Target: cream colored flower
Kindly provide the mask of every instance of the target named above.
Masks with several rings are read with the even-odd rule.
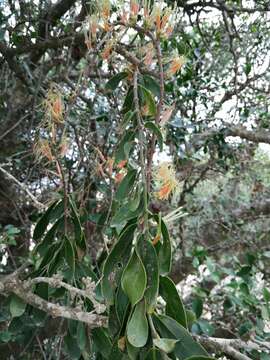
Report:
[[[177,191],[179,184],[176,178],[175,170],[173,164],[171,163],[165,162],[158,166],[155,172],[154,173],[154,179],[157,190],[155,193],[156,197],[161,200],[165,200],[169,198],[169,196]]]

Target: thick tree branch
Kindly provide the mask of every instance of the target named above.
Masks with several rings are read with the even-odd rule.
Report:
[[[45,312],[55,318],[58,317],[75,320],[83,322],[87,324],[92,328],[98,327],[106,325],[107,320],[106,317],[96,314],[92,313],[88,313],[84,311],[80,308],[71,308],[64,306],[52,303],[43,299],[32,292],[28,282],[23,282],[14,276],[10,275],[5,277],[0,280],[0,292],[6,294],[12,293],[16,295],[28,304]]]
[[[266,345],[259,344],[251,340],[246,342],[238,339],[228,339],[208,337],[198,336],[194,337],[204,346],[208,349],[217,353],[221,352],[237,360],[250,360],[250,357],[249,357],[238,350],[244,350],[248,351],[255,350],[260,351],[269,349],[270,343],[266,343]]]

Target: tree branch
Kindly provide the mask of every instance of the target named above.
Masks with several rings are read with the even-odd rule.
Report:
[[[50,302],[45,300],[32,292],[28,282],[22,282],[12,274],[7,276],[0,280],[0,292],[8,294],[12,293],[16,295],[28,304],[45,312],[55,318],[58,317],[80,321],[88,324],[90,328],[105,326],[107,322],[107,318],[103,316],[92,313],[94,312],[89,313],[81,310],[81,308],[71,308],[64,306],[56,304]]]

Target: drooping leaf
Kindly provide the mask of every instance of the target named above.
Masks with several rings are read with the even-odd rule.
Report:
[[[102,355],[105,359],[108,359],[111,351],[112,345],[110,340],[104,328],[96,328],[91,331],[91,336],[94,344],[97,349]]]
[[[106,84],[106,89],[109,90],[113,91],[117,88],[121,81],[127,77],[127,72],[120,72],[112,77]]]
[[[148,89],[141,85],[139,87],[139,91],[141,94],[145,104],[146,104],[150,116],[155,116],[157,111],[155,101],[152,94]]]
[[[57,230],[61,229],[61,228],[64,223],[64,218],[63,216],[59,218],[54,224],[47,232],[45,236],[41,242],[36,246],[35,251],[37,251],[41,256],[45,256],[46,253],[49,247],[53,242],[55,239]]]
[[[206,356],[192,356],[188,358],[186,359],[188,360],[214,360],[214,358]]]
[[[77,326],[77,330],[76,337],[78,345],[81,351],[83,351],[85,349],[87,342],[87,338],[85,326],[82,322],[78,322]]]
[[[131,256],[127,265],[123,272],[121,280],[121,285],[123,290],[128,297],[130,301],[132,306],[133,306],[141,300],[145,291],[146,285],[146,274],[145,269],[141,260],[135,249]]]
[[[19,317],[24,313],[27,304],[20,298],[17,295],[13,294],[12,293],[10,304],[9,306],[12,317]]]
[[[136,178],[136,174],[137,174],[136,170],[132,169],[127,174],[123,179],[120,184],[115,194],[115,199],[119,201],[123,201],[124,198],[127,197],[127,196],[132,189]]]
[[[166,353],[170,353],[173,351],[178,340],[172,339],[163,338],[159,338],[157,339],[153,339],[153,344],[158,348],[164,352]]]
[[[163,240],[162,244],[159,240],[159,242],[155,247],[157,251],[158,255],[159,265],[160,274],[162,275],[166,275],[170,272],[171,268],[172,256],[170,237],[168,232],[167,227],[163,220],[161,220],[161,232]],[[158,223],[158,219],[156,216],[157,221]]]
[[[143,359],[146,360],[170,360],[170,359],[167,355],[163,353],[161,355],[161,352],[155,347],[151,349],[150,349],[145,358]]]
[[[103,270],[103,274],[101,284],[102,293],[108,304],[113,305],[114,303],[114,291],[117,285],[116,282],[117,272],[121,271],[125,265],[129,257],[132,245],[134,231],[137,226],[136,224],[131,224],[124,229],[120,235],[118,240],[114,246],[112,250],[108,256],[105,262]]]
[[[160,294],[166,302],[166,314],[171,317],[177,321],[183,326],[186,328],[188,328],[186,312],[183,304],[176,288],[173,282],[170,278],[166,277],[161,277],[160,280]]]
[[[143,82],[144,87],[156,96],[160,96],[160,86],[156,80],[150,76],[148,75],[144,75],[142,84]]]
[[[131,87],[129,88],[126,96],[124,102],[122,110],[123,113],[125,113],[131,110],[132,110],[133,106],[133,86],[129,86]]]
[[[54,202],[45,212],[41,217],[37,223],[34,230],[33,234],[33,238],[35,241],[41,238],[45,233],[47,228],[50,221],[50,215],[54,207],[56,206],[57,202]]]
[[[149,121],[144,124],[145,128],[149,129],[157,138],[160,151],[163,151],[163,136],[159,128],[154,122]]]
[[[202,313],[203,309],[203,302],[201,298],[197,297],[194,300],[193,298],[192,305],[192,310],[193,310],[195,314],[197,319],[199,319]]]
[[[145,292],[144,297],[146,301],[146,309],[148,313],[152,313],[155,308],[158,294],[159,284],[159,272],[157,255],[154,247],[151,242],[150,242],[143,237],[141,237],[137,244],[137,250],[140,257],[144,265],[146,271],[147,281],[147,287]]]
[[[81,351],[79,347],[78,346],[77,341],[69,334],[67,334],[64,338],[65,349],[68,354],[70,359],[74,360],[78,360],[79,359],[81,355]]]
[[[206,350],[197,342],[193,338],[187,330],[175,320],[170,317],[166,315],[158,315],[153,317],[154,324],[160,335],[165,338],[170,338],[178,340],[175,346],[174,353],[176,356],[182,358],[180,359],[185,359],[192,356],[208,356]]]
[[[65,240],[65,259],[67,262],[73,274],[74,274],[75,268],[75,254],[72,242],[66,237]]]
[[[135,347],[138,348],[142,347],[146,344],[148,337],[148,322],[146,316],[145,302],[143,299],[142,301],[138,303],[135,307],[134,311],[127,325],[127,338],[130,344]]]

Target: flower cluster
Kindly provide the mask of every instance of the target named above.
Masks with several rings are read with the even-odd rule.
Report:
[[[172,164],[168,162],[163,163],[157,167],[154,173],[154,179],[157,190],[155,193],[156,198],[160,200],[164,200],[168,199],[170,195],[176,192],[179,186],[179,184],[176,178],[175,170],[173,164]]]

